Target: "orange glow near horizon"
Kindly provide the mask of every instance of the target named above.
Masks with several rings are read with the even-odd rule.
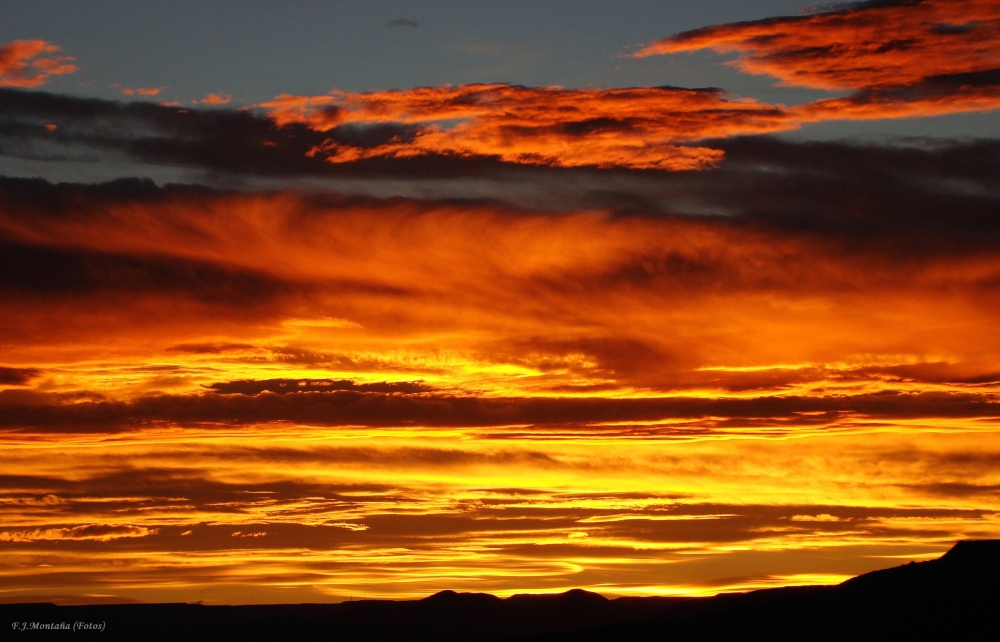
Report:
[[[944,426],[932,436],[897,432],[805,437],[790,441],[726,436],[695,443],[620,439],[551,442],[542,437],[499,441],[480,434],[429,436],[427,430],[357,431],[350,429],[149,430],[125,436],[59,439],[48,444],[5,442],[5,458],[25,477],[40,475],[76,481],[65,490],[4,506],[5,579],[4,600],[47,595],[45,573],[72,573],[77,602],[94,593],[151,601],[199,598],[212,602],[343,600],[353,595],[394,598],[418,597],[447,588],[500,594],[561,591],[578,586],[611,594],[705,595],[721,591],[832,581],[946,548],[957,538],[992,536],[1000,525],[1000,512],[984,512],[982,498],[967,502],[906,486],[930,463],[974,449],[982,440],[958,428]],[[115,476],[133,480],[128,494],[107,492]],[[980,470],[980,481],[997,483],[995,470]],[[163,497],[158,491],[169,486],[179,496]],[[67,519],[92,523],[67,529]]]
[[[1000,269],[990,255],[927,257],[902,280],[891,256],[846,254],[821,238],[767,233],[711,220],[616,218],[599,211],[559,214],[408,202],[326,204],[290,194],[213,196],[78,207],[70,217],[9,209],[0,220],[5,239],[84,255],[148,257],[156,265],[109,269],[93,258],[85,268],[114,288],[8,301],[3,318],[8,383],[0,393],[3,404],[0,599],[256,602],[339,601],[353,596],[418,597],[445,588],[506,594],[586,588],[611,595],[658,594],[699,595],[768,586],[825,582],[943,551],[957,539],[998,535],[998,448],[996,304],[976,288]],[[129,290],[134,275],[144,273],[159,290]],[[191,275],[183,289],[169,279]]]

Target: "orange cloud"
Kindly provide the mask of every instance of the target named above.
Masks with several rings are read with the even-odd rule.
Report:
[[[859,6],[805,16],[773,18],[758,21],[708,27],[687,32],[649,44],[634,55],[638,57],[711,49],[720,53],[738,52],[742,55],[732,64],[745,73],[770,75],[779,79],[783,85],[832,90],[850,90],[886,86],[911,85],[929,77],[985,71],[1000,68],[1000,6],[994,0],[923,0],[919,2],[864,3]]]
[[[919,2],[868,3],[839,10],[798,17],[786,17],[702,28],[655,42],[635,53],[636,57],[710,49],[720,53],[738,52],[741,56],[730,64],[746,73],[778,77],[780,85],[837,91],[854,90],[852,96],[815,101],[789,109],[791,116],[802,124],[838,119],[861,120],[921,117],[1000,109],[1000,5],[989,0],[923,0]]]
[[[36,529],[31,531],[8,531],[0,532],[0,542],[28,542],[52,540],[61,541],[77,541],[88,540],[105,542],[125,538],[139,538],[157,534],[158,530],[139,526],[90,524],[78,526],[59,528]]]
[[[229,104],[232,99],[231,95],[222,93],[209,93],[207,96],[200,100],[191,101],[195,104],[199,104],[213,106],[220,106]]]
[[[931,78],[909,86],[876,87],[862,90],[848,97],[823,99],[790,108],[790,112],[803,123],[837,120],[865,120],[925,117],[1000,109],[1000,70]]]
[[[719,92],[668,88],[594,89],[533,88],[496,84],[363,93],[332,92],[325,96],[307,97],[284,95],[261,105],[279,126],[302,123],[319,132],[380,131],[379,141],[360,145],[333,139],[312,148],[308,155],[337,163],[384,157],[400,158],[432,154],[495,157],[505,162],[569,167],[585,166],[680,170],[713,168],[723,157],[721,150],[689,144],[698,140],[790,130],[812,122],[846,119],[911,118],[1000,108],[1000,5],[986,0],[961,1],[928,0],[914,3],[874,3],[813,15],[709,27],[658,41],[634,54],[639,57],[705,49],[742,54],[733,64],[745,73],[775,75],[783,85],[832,90],[855,90],[854,95],[787,107],[728,97]]]
[[[299,122],[319,131],[353,127],[362,129],[398,125],[397,133],[378,145],[352,146],[332,141],[312,149],[311,154],[338,163],[377,157],[405,157],[432,154],[497,157],[506,162],[570,167],[575,166],[628,167],[642,169],[700,169],[714,165],[723,157],[718,150],[682,144],[705,138],[778,131],[797,126],[784,109],[746,99],[731,99],[716,91],[667,88],[591,89],[534,88],[497,84],[363,93],[332,92],[328,96],[306,97],[284,95],[261,105],[280,126]]]
[[[281,418],[386,423],[405,415],[408,421],[488,423],[514,417],[529,421],[594,411],[588,406],[511,404],[508,416],[463,395],[482,392],[501,397],[710,394],[736,397],[858,394],[857,405],[828,399],[818,406],[788,402],[788,412],[870,412],[879,398],[901,413],[905,399],[863,395],[947,392],[972,414],[983,412],[979,395],[998,386],[997,354],[982,341],[997,325],[982,313],[996,298],[988,286],[1000,272],[995,256],[977,240],[993,228],[991,202],[950,200],[946,211],[934,209],[934,190],[914,198],[909,178],[892,202],[867,192],[837,211],[781,222],[675,217],[614,217],[599,211],[557,215],[484,206],[388,202],[319,204],[292,194],[187,196],[109,204],[77,194],[73,216],[54,216],[29,206],[9,207],[0,220],[12,272],[23,275],[9,290],[3,332],[24,351],[7,361],[13,384],[41,381],[48,364],[59,364],[64,346],[79,342],[170,369],[133,370],[111,378],[61,374],[70,390],[94,390],[122,400],[154,395],[135,407],[64,398],[76,408],[22,413],[24,424],[89,423],[88,412],[108,423],[171,419],[177,402],[191,420]],[[791,184],[835,170],[822,166],[787,180],[789,166],[728,177],[763,193],[759,202],[748,191],[732,196],[750,208],[777,208],[778,198],[791,198]],[[673,417],[685,407],[637,405],[626,408],[618,419]],[[800,186],[803,202],[845,189],[854,177],[833,187],[817,181]],[[447,390],[434,402],[367,395],[427,394]],[[912,397],[913,404],[942,413],[940,397]],[[943,333],[933,328],[974,323],[976,332]],[[939,244],[941,234],[954,235],[955,255]],[[226,378],[209,378],[199,367],[224,368]],[[32,333],[39,318],[48,319],[46,339]],[[278,399],[289,384],[308,397]],[[890,251],[883,248],[885,229],[898,230]],[[718,407],[696,405],[695,415],[719,413]],[[244,394],[260,400],[211,396],[210,392]],[[950,208],[959,201],[966,220],[955,220]],[[69,315],[74,300],[93,301]],[[26,296],[34,287],[50,297]],[[194,394],[181,400],[159,393]],[[837,221],[814,229],[825,216]]]
[[[139,88],[135,89],[129,88],[122,88],[121,90],[122,94],[129,96],[138,95],[148,97],[156,96],[160,94],[164,88]]]
[[[74,73],[78,68],[71,63],[75,58],[63,56],[41,57],[45,54],[51,54],[61,51],[58,46],[39,40],[19,40],[0,46],[0,87],[7,86],[25,88],[37,87],[45,83],[50,76]]]
[[[995,537],[1000,531],[1000,363],[996,196],[989,164],[998,149],[979,142],[947,149],[884,148],[744,139],[728,148],[733,160],[715,172],[644,176],[673,195],[695,200],[699,188],[716,199],[699,208],[726,216],[636,215],[596,208],[559,212],[511,208],[494,202],[385,200],[328,194],[225,192],[123,181],[95,187],[10,179],[0,182],[0,330],[5,346],[0,374],[0,535],[6,599],[26,600],[65,587],[152,601],[334,601],[360,593],[388,597],[421,596],[443,588],[511,593],[580,586],[613,593],[708,594],[727,589],[831,580],[944,549],[959,537]],[[547,172],[578,184],[581,172]],[[597,191],[604,176],[585,173]]]

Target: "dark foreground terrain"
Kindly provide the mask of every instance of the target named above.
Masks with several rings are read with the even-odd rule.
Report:
[[[1000,541],[962,541],[940,559],[864,574],[837,586],[782,588],[704,598],[621,598],[612,600],[577,589],[560,595],[524,595],[503,599],[485,594],[462,594],[446,591],[418,601],[364,601],[325,605],[213,606],[182,604],[59,606],[48,604],[0,605],[0,639],[100,637],[106,639],[149,640],[311,640],[378,641],[387,640],[484,641],[520,639],[540,642],[658,640],[958,640],[1000,640]],[[71,630],[75,622],[104,623],[104,632]],[[32,623],[66,625],[70,630],[32,631]]]

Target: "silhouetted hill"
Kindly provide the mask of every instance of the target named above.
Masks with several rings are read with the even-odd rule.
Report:
[[[941,558],[868,573],[835,586],[797,587],[761,590],[749,593],[720,595],[710,599],[677,603],[649,622],[608,626],[581,633],[543,635],[526,638],[523,642],[597,642],[625,640],[643,641],[744,640],[1000,640],[1000,540],[961,541]]]
[[[1000,541],[961,541],[940,559],[869,573],[835,586],[782,588],[704,598],[608,598],[579,589],[556,595],[517,595],[503,600],[489,594],[442,592],[416,602],[371,600],[322,605],[212,606],[181,604],[58,606],[47,604],[0,605],[0,630],[10,632],[12,622],[71,623],[79,621],[108,623],[101,639],[157,640],[218,639],[247,640],[304,639],[370,642],[386,640],[484,641],[513,640],[540,642],[658,640],[848,640],[873,639],[1000,640]],[[37,631],[11,637],[38,636]]]
[[[492,641],[543,633],[581,631],[611,624],[646,621],[682,598],[610,598],[578,589],[555,595],[516,595],[503,600],[490,594],[443,591],[422,600],[408,601],[368,600],[330,604],[227,606],[207,606],[196,604],[135,604],[80,606],[57,606],[49,604],[0,605],[0,631],[10,631],[11,622],[108,622],[101,639],[167,640],[186,642],[186,638],[249,640],[346,640],[362,642],[387,641]]]

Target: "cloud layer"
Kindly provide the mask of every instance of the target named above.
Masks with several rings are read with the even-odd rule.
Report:
[[[389,597],[420,596],[443,588],[511,593],[582,586],[618,594],[700,594],[765,586],[824,582],[944,550],[958,537],[996,537],[1000,481],[997,477],[998,306],[998,145],[992,141],[921,141],[898,146],[791,142],[751,137],[714,141],[728,159],[711,172],[672,172],[534,168],[551,209],[518,206],[501,199],[378,198],[316,191],[215,189],[128,180],[85,186],[14,178],[0,181],[0,329],[6,343],[0,378],[0,518],[5,600],[61,593],[76,601],[96,593],[150,600],[204,599],[217,602],[338,600],[359,593]],[[188,118],[162,107],[95,103],[103,117]],[[213,123],[264,123],[264,136],[282,129],[266,120],[221,111]],[[499,167],[461,170],[499,185],[517,185]],[[82,103],[45,98],[78,111]]]
[[[803,85],[851,92],[796,106],[763,105],[706,88],[563,89],[492,84],[279,98],[253,109],[229,109],[226,95],[211,94],[194,107],[108,101],[0,88],[0,150],[12,162],[173,168],[199,174],[206,184],[162,185],[135,177],[92,185],[0,177],[0,600],[126,598],[156,601],[328,601],[358,595],[413,598],[443,589],[510,593],[583,587],[614,594],[702,594],[777,585],[835,582],[853,574],[939,554],[959,538],[1000,535],[1000,319],[1000,144],[992,140],[898,140],[884,143],[794,142],[763,135],[826,119],[918,116],[994,107],[993,10],[987,3],[868,2],[802,17],[708,28],[655,46],[740,52],[742,69]],[[43,42],[0,77],[43,81],[29,62],[55,53]]]

